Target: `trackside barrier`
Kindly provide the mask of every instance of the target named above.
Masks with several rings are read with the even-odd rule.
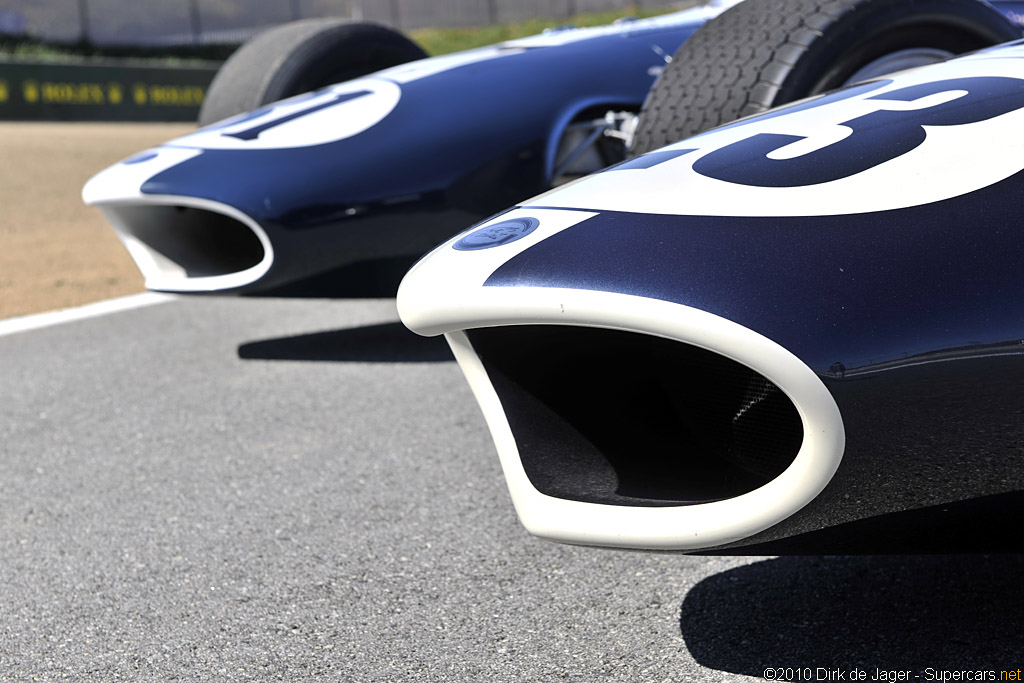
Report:
[[[54,121],[195,121],[205,93],[219,65],[213,62],[186,66],[125,65],[120,63],[91,61],[80,64],[71,64],[13,60],[0,60],[0,120]]]

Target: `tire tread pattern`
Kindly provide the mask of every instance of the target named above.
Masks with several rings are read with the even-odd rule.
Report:
[[[744,12],[726,11],[708,22],[677,50],[671,67],[665,69],[645,103],[632,148],[632,154],[641,154],[714,127],[770,108],[786,77],[815,39],[821,36],[845,13],[852,10],[855,3],[845,0],[746,0],[739,6]]]
[[[977,0],[746,0],[708,22],[680,47],[652,90],[642,111],[631,154],[641,154],[734,120],[842,85],[860,68],[881,57],[907,49],[926,48],[957,54],[1021,38],[1021,28],[992,6]]]

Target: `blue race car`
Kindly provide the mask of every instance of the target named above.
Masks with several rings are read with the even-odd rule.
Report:
[[[148,288],[161,291],[273,293],[314,280],[313,289],[327,287],[333,271],[356,262],[420,254],[460,229],[554,184],[623,159],[625,130],[669,56],[723,4],[597,28],[558,30],[481,49],[415,61],[265,106],[204,128],[129,159],[98,174],[84,187],[83,200],[102,209],[144,274]]]
[[[724,126],[657,150],[529,200],[447,241],[413,267],[402,283],[397,302],[404,323],[422,335],[445,334],[487,419],[519,518],[530,532],[547,539],[584,545],[750,554],[1024,551],[1024,399],[1019,388],[1024,380],[1024,242],[1020,235],[1020,200],[1024,193],[1024,45],[1020,41],[949,61],[871,80]]]
[[[367,274],[397,261],[400,267],[459,230],[524,198],[624,159],[640,109],[655,78],[695,31],[736,1],[732,0],[664,16],[597,28],[560,30],[467,52],[415,61],[255,109],[135,156],[100,173],[83,190],[85,202],[102,208],[141,270],[149,288],[163,291],[262,294],[332,295],[348,285],[353,266],[370,264]],[[1019,29],[998,12],[972,0],[849,2],[827,4],[832,28],[823,31],[822,16],[791,2],[772,6],[769,16],[793,17],[819,29],[773,34],[759,16],[751,33],[723,41],[703,28],[696,37],[733,53],[731,65],[681,79],[698,93],[691,98],[685,88],[662,89],[673,97],[652,100],[640,121],[636,150],[652,149],[684,136],[679,121],[703,127],[876,73],[936,60],[1019,36]],[[301,40],[313,30],[306,24],[282,28],[239,52],[239,62],[228,62],[212,89],[203,120],[289,92],[289,88],[351,73],[343,69],[325,72],[321,58],[312,78],[290,60],[288,78],[257,60],[278,64],[274,50],[285,44],[290,56],[315,53]],[[337,59],[349,68],[367,68],[359,59]],[[317,41],[353,24],[313,33]],[[409,54],[400,45],[387,58],[393,61]],[[789,72],[784,87],[776,87],[783,69]],[[674,67],[691,58],[677,55]],[[370,49],[360,42],[357,57]]]

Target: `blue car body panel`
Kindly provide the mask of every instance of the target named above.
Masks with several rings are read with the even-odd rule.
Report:
[[[1017,133],[1024,124],[1024,40],[860,85],[710,131],[539,196],[437,248],[410,271],[399,292],[398,308],[406,325],[423,334],[446,334],[491,427],[516,508],[528,529],[545,538],[581,544],[738,553],[1020,552],[1024,531],[1004,521],[1024,512],[1024,400],[1024,310],[1020,206],[1024,193],[1024,144]]]
[[[600,118],[609,110],[637,111],[665,61],[716,9],[695,10],[595,29],[564,30],[468,52],[410,63],[229,119],[151,151],[158,156],[176,153],[188,156],[183,160],[164,163],[158,158],[137,163],[135,175],[127,175],[125,163],[92,180],[84,192],[87,201],[105,208],[127,244],[133,241],[150,288],[180,291],[226,291],[267,293],[354,262],[394,256],[415,256],[460,229],[544,189],[551,183],[562,133],[572,120]],[[190,211],[228,212],[258,236],[264,250],[244,228],[236,230],[254,254],[244,275],[234,272],[236,263],[194,265],[184,261],[200,246],[163,244],[177,230],[171,216],[162,214],[161,238],[148,233],[140,206],[174,206],[177,198],[185,198]],[[177,253],[170,264],[161,259],[170,249]],[[163,267],[147,264],[148,252],[157,252],[153,260]]]

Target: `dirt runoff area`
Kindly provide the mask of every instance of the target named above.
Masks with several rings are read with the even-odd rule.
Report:
[[[191,131],[193,126],[182,124],[4,123],[0,123],[0,302],[0,319],[75,306],[143,291],[142,277],[99,210],[83,205],[80,190],[88,178],[105,167],[146,148]]]

